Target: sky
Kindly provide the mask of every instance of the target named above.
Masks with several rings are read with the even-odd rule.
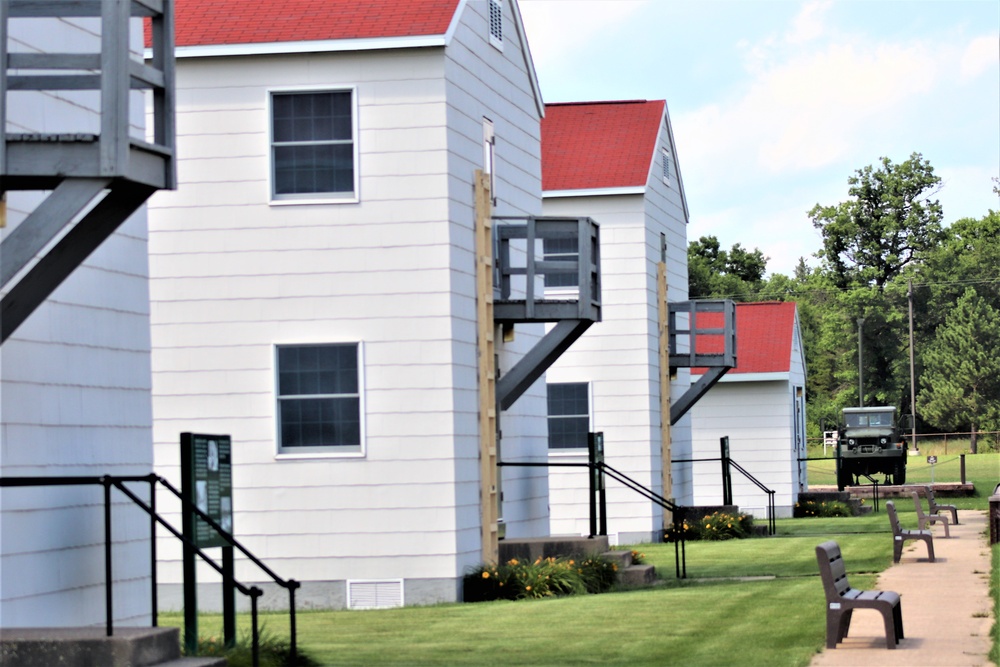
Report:
[[[714,234],[726,250],[736,243],[766,254],[769,272],[790,275],[801,256],[813,267],[822,240],[807,213],[815,204],[834,205],[849,198],[847,179],[866,165],[878,165],[884,156],[898,165],[916,151],[930,162],[943,184],[934,197],[942,204],[945,224],[964,217],[979,218],[1000,207],[991,178],[1000,177],[1000,1],[986,0],[518,0],[544,101],[553,102],[640,99],[666,99],[690,213],[688,241]]]

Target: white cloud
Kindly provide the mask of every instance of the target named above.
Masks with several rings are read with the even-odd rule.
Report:
[[[892,124],[898,110],[911,103],[914,98],[929,93],[940,75],[942,50],[920,42],[874,45],[842,38],[808,50],[794,49],[760,66],[740,96],[726,103],[710,105],[675,118],[679,143],[697,148],[682,154],[685,163],[698,161],[694,169],[702,173],[724,156],[738,156],[737,172],[753,171],[785,173],[808,169],[818,169],[845,159],[858,138],[879,124]],[[747,57],[758,58],[760,52],[754,51]]]
[[[986,71],[997,66],[1000,61],[998,54],[998,45],[1000,45],[1000,34],[994,32],[993,34],[976,38],[966,48],[961,58],[960,65],[960,80],[964,83],[971,81]]]
[[[529,31],[528,38],[533,59],[537,69],[550,71],[566,63],[572,63],[576,53],[583,49],[592,48],[595,42],[607,38],[602,36],[615,26],[626,24],[629,18],[653,0],[590,0],[583,2],[576,0],[520,0],[519,6],[522,17]]]
[[[791,27],[785,38],[788,43],[797,44],[814,40],[824,34],[825,30],[826,13],[833,4],[830,0],[807,2],[801,11],[793,20]]]

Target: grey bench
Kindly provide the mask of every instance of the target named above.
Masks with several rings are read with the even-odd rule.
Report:
[[[948,510],[951,514],[952,520],[952,524],[958,525],[959,523],[956,505],[944,504],[938,504],[932,487],[928,486],[926,489],[926,495],[928,500],[929,514],[939,514],[943,511]]]
[[[852,588],[849,584],[839,544],[834,541],[828,541],[816,546],[816,554],[827,603],[826,624],[826,648],[834,648],[847,637],[852,616],[854,609],[872,609],[882,614],[884,624],[887,649],[895,649],[900,640],[904,638],[900,596],[897,592],[876,590],[864,591]]]
[[[896,510],[893,501],[886,501],[886,507],[893,533],[893,558],[896,563],[900,562],[903,546],[906,541],[917,540],[922,540],[927,543],[928,557],[931,562],[935,561],[933,542],[933,536],[929,530],[923,530],[903,529],[900,524]]]
[[[916,512],[918,521],[918,529],[922,530],[933,524],[940,523],[944,526],[945,537],[950,538],[949,518],[945,515],[939,514],[925,514],[923,510],[918,492],[911,492],[911,496],[914,502]]]

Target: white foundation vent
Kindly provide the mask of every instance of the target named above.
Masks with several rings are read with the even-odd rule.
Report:
[[[403,579],[394,580],[348,580],[347,584],[348,604],[348,609],[375,609],[403,607]]]

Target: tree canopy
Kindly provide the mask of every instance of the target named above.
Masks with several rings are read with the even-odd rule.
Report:
[[[863,403],[894,405],[905,414],[910,412],[910,390],[908,298],[911,288],[914,314],[914,352],[918,389],[918,428],[925,431],[1000,429],[1000,384],[989,383],[1000,374],[1000,264],[1000,213],[990,211],[980,218],[964,218],[944,226],[944,212],[933,196],[941,183],[929,162],[916,152],[899,165],[887,158],[858,170],[848,179],[847,198],[839,204],[813,207],[807,214],[822,236],[818,267],[809,267],[802,259],[791,276],[772,274],[765,279],[767,259],[760,250],[747,251],[740,243],[725,251],[714,236],[704,236],[688,245],[691,298],[730,297],[739,300],[789,300],[797,302],[806,356],[810,436],[817,437],[823,423],[833,424],[841,408]],[[863,350],[863,397],[859,397],[858,356],[859,334]]]
[[[828,263],[840,286],[874,285],[881,289],[921,253],[934,247],[940,240],[942,211],[939,201],[929,199],[940,182],[929,162],[914,152],[907,160],[897,165],[888,158],[881,158],[881,168],[863,167],[848,179],[850,199],[833,206],[816,205],[809,213],[814,226],[822,232],[823,246],[817,255]]]
[[[761,288],[766,270],[767,259],[759,249],[748,251],[738,243],[734,244],[729,251],[722,249],[719,240],[714,236],[703,236],[697,241],[690,242],[688,249],[689,298],[728,297],[743,301]]]

